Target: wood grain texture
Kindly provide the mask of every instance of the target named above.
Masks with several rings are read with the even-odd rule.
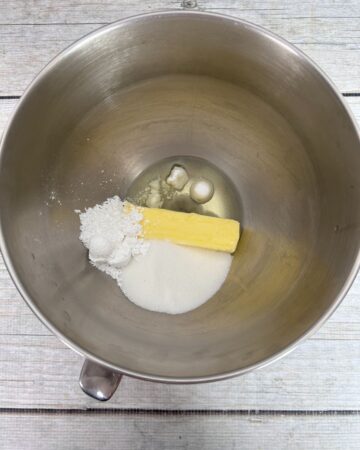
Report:
[[[238,449],[246,450],[257,449],[298,450],[303,449],[354,450],[359,448],[360,430],[360,416],[315,416],[310,414],[305,416],[281,416],[274,415],[262,416],[239,416],[149,415],[139,414],[126,416],[113,414],[100,415],[88,414],[57,415],[43,413],[39,415],[25,414],[3,414],[0,418],[0,432],[6,430],[6,437],[0,441],[0,450],[22,449],[27,450],[49,450],[78,449],[97,450],[101,448],[111,449],[156,450],[179,449],[198,450]]]
[[[77,39],[104,24],[132,15],[144,12],[180,9],[182,2],[173,0],[136,2],[132,0],[118,1],[96,1],[82,2],[66,0],[58,8],[55,1],[43,0],[32,2],[24,0],[11,1],[11,9],[8,2],[0,2],[0,54],[2,58],[0,66],[0,95],[21,95],[24,89],[45,64],[59,52]],[[360,3],[356,0],[347,1],[346,11],[341,3],[330,0],[316,2],[291,0],[285,4],[276,0],[257,1],[211,0],[201,0],[195,9],[227,14],[248,20],[269,29],[295,44],[317,62],[328,74],[343,92],[360,92]]]
[[[359,96],[353,97],[345,97],[345,100],[348,105],[350,108],[358,124],[360,130],[360,94]]]
[[[120,408],[191,410],[304,410],[357,410],[360,403],[358,362],[360,358],[360,348],[359,341],[347,340],[309,340],[284,359],[265,368],[231,380],[208,384],[186,386],[150,383],[125,377],[115,395],[109,402],[100,404],[84,395],[79,388],[77,381],[82,362],[81,358],[65,346],[53,336],[18,335],[0,336],[1,355],[0,394],[2,408],[55,408],[66,409],[89,408]]]
[[[143,0],[139,2],[132,0],[89,0],[85,1],[71,0],[63,0],[60,6],[56,0],[38,0],[34,1],[22,0],[11,0],[11,3],[0,0],[0,10],[1,24],[26,24],[83,23],[107,23],[115,20],[118,15],[129,16],[142,13],[177,8],[182,10],[183,0]],[[238,17],[251,17],[253,21],[257,19],[270,20],[275,17],[281,18],[289,23],[296,20],[310,21],[314,19],[324,19],[332,20],[352,18],[360,18],[360,6],[358,0],[347,0],[346,4],[338,0],[325,0],[321,1],[305,0],[301,2],[297,0],[289,0],[285,2],[274,0],[198,0],[196,7],[191,9],[200,10],[217,11],[221,10]],[[293,27],[297,27],[294,22]]]
[[[16,105],[17,105],[18,101],[17,99],[1,99],[0,97],[0,138],[6,126]]]
[[[83,359],[66,347],[46,329],[28,308],[18,294],[0,257],[0,450],[15,449],[114,449],[120,448],[143,449],[267,449],[358,449],[360,440],[360,276],[356,281],[342,304],[326,324],[306,342],[286,358],[263,369],[235,379],[212,384],[181,386],[154,384],[125,377],[110,403],[100,404],[85,396],[76,383]],[[39,70],[60,51],[85,34],[109,22],[138,13],[170,9],[181,9],[182,0],[64,0],[60,3],[54,0],[0,0],[0,135],[18,100],[1,97],[21,94]],[[343,92],[351,93],[360,92],[360,0],[337,1],[287,0],[198,0],[196,9],[222,13],[249,20],[265,27],[293,42],[317,62],[329,75]],[[360,97],[346,97],[347,102],[360,124]],[[101,411],[85,412],[87,408],[97,408]],[[148,412],[134,414],[133,408]],[[60,409],[52,413],[49,408]],[[161,414],[155,410],[168,410]]]

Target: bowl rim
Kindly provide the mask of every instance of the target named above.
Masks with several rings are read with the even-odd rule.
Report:
[[[36,305],[13,265],[4,234],[2,209],[0,207],[0,249],[7,269],[17,289],[28,306],[47,328],[62,342],[78,354],[115,372],[119,372],[132,377],[149,381],[166,383],[183,384],[200,383],[218,381],[235,377],[266,366],[276,361],[290,353],[302,342],[316,332],[335,311],[347,294],[360,268],[360,249],[359,247],[355,261],[343,285],[334,299],[330,307],[325,310],[318,320],[287,346],[268,357],[258,361],[244,368],[209,375],[186,377],[167,376],[137,371],[115,365],[109,361],[105,360],[89,351],[69,338],[54,325]],[[212,19],[235,24],[246,28],[253,32],[258,33],[293,52],[313,68],[332,92],[349,119],[354,131],[358,138],[360,147],[360,129],[351,110],[338,89],[328,76],[313,60],[294,45],[276,34],[260,26],[239,18],[221,14],[199,11],[168,10],[156,12],[144,13],[130,16],[93,30],[71,44],[56,55],[34,78],[25,90],[6,125],[0,144],[0,177],[3,164],[3,160],[8,136],[22,106],[25,102],[31,90],[37,85],[41,83],[43,78],[68,55],[79,48],[86,42],[127,24],[145,20],[161,20],[168,17],[195,16],[203,20]]]

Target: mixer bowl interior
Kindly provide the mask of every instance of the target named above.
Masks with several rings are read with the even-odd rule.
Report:
[[[358,135],[344,105],[327,81],[305,57],[289,45],[264,31],[240,21],[213,15],[170,13],[138,17],[107,27],[75,44],[47,67],[25,95],[2,144],[0,187],[1,222],[6,260],[21,292],[39,315],[59,336],[75,349],[128,373],[160,380],[200,381],[242,372],[284,352],[330,313],[346,290],[356,269],[359,245],[359,176],[360,164]],[[183,155],[203,158],[220,168],[234,184],[238,197],[242,235],[228,279],[217,295],[201,307],[187,314],[172,316],[143,310],[126,300],[114,281],[88,264],[86,251],[79,239],[79,217],[73,210],[82,210],[116,194],[124,197],[133,180],[144,170],[161,159]]]

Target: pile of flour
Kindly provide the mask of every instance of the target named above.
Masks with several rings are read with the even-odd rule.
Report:
[[[143,218],[140,209],[126,208],[120,197],[116,196],[107,200],[102,204],[87,209],[79,215],[80,219],[80,239],[89,251],[89,260],[95,267],[113,277],[129,300],[141,307],[153,311],[171,314],[178,314],[190,311],[198,307],[209,299],[220,289],[226,278],[231,266],[232,256],[227,253],[176,245],[167,241],[147,240],[141,239],[142,231],[141,222]]]

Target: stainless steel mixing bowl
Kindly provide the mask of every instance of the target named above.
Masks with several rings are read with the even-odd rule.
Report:
[[[2,141],[0,181],[1,245],[6,264],[20,292],[37,316],[65,343],[88,359],[81,382],[83,388],[98,398],[108,398],[116,386],[121,373],[154,381],[185,383],[219,380],[244,373],[283,356],[327,319],[345,295],[359,267],[360,217],[360,138],[350,113],[330,81],[304,54],[277,36],[241,20],[203,13],[171,12],[134,17],[108,26],[85,37],[59,55],[38,76],[23,96]],[[221,168],[235,184],[242,206],[242,236],[227,282],[214,298],[190,313],[174,316],[149,312],[130,303],[120,292],[114,281],[88,264],[86,251],[79,240],[79,219],[74,210],[93,205],[117,193],[123,196],[133,179],[145,168],[164,157],[184,154],[202,157]]]

